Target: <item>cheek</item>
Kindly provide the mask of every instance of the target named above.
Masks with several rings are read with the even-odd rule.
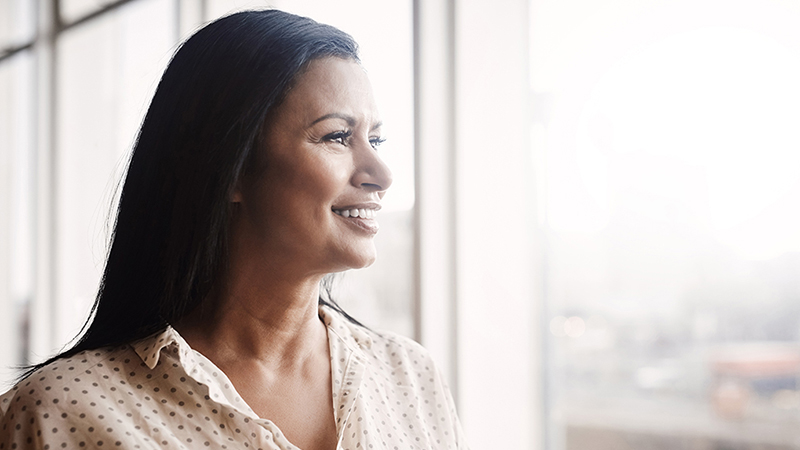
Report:
[[[339,164],[330,158],[307,158],[288,164],[275,164],[265,171],[263,180],[258,189],[259,203],[273,214],[287,214],[294,211],[304,217],[318,219],[320,214],[327,212],[339,197],[344,193],[349,182],[348,172],[344,164]]]
[[[334,201],[344,192],[348,184],[349,180],[348,172],[343,164],[339,164],[334,160],[319,158],[304,165],[303,170],[297,170],[291,184],[296,187],[298,192],[302,192],[304,197],[311,203],[324,203],[329,208]]]

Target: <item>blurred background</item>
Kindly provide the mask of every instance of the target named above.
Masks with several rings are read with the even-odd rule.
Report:
[[[0,0],[0,392],[12,385],[17,365],[41,361],[73,340],[88,315],[102,270],[116,195],[138,127],[161,74],[178,44],[204,23],[239,9],[277,7],[347,30],[358,42],[387,126],[382,156],[394,171],[395,183],[384,200],[375,266],[339,276],[335,296],[349,312],[373,328],[386,328],[415,338],[427,346],[449,379],[472,448],[572,450],[677,449],[800,449],[800,163],[800,2],[793,0],[384,0]]]

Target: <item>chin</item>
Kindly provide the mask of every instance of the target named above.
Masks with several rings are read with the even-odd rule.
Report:
[[[357,249],[352,249],[348,253],[348,255],[340,260],[344,266],[342,270],[359,269],[365,268],[370,266],[377,260],[377,255],[374,246],[370,244],[369,248]]]
[[[372,254],[372,255],[359,258],[351,263],[349,269],[362,269],[370,266],[374,263],[376,259],[376,255]]]

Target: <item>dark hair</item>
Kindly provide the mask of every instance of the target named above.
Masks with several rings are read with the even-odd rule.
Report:
[[[313,59],[337,57],[359,61],[357,44],[349,35],[333,27],[277,10],[236,12],[207,25],[182,44],[173,57],[160,82],[142,125],[131,158],[121,195],[104,274],[84,333],[71,348],[30,369],[28,374],[60,357],[70,356],[83,350],[127,343],[157,332],[186,315],[206,298],[226,266],[231,212],[231,194],[244,170],[268,114],[280,103],[296,77]],[[319,300],[341,311],[329,298]]]

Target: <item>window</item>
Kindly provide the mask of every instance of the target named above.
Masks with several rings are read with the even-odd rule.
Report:
[[[34,125],[36,121],[35,108],[35,59],[29,44],[34,22],[29,2],[20,1],[0,3],[0,49],[5,49],[5,55],[0,62],[0,150],[0,212],[0,272],[0,341],[6,343],[0,351],[0,381],[11,376],[10,362],[19,362],[28,349],[27,341],[24,336],[28,326],[26,318],[34,284],[33,267],[34,236],[32,226],[35,214],[33,189],[35,160],[33,149],[36,144]]]
[[[604,2],[532,0],[532,84],[535,112],[533,154],[543,167],[539,178],[544,204],[546,344],[547,449],[701,448],[795,448],[794,421],[800,408],[800,308],[800,285],[796,282],[800,263],[800,214],[796,205],[800,191],[797,122],[800,117],[800,92],[795,81],[800,75],[800,34],[795,24],[800,17],[800,9],[793,3],[774,1],[716,2]]]

